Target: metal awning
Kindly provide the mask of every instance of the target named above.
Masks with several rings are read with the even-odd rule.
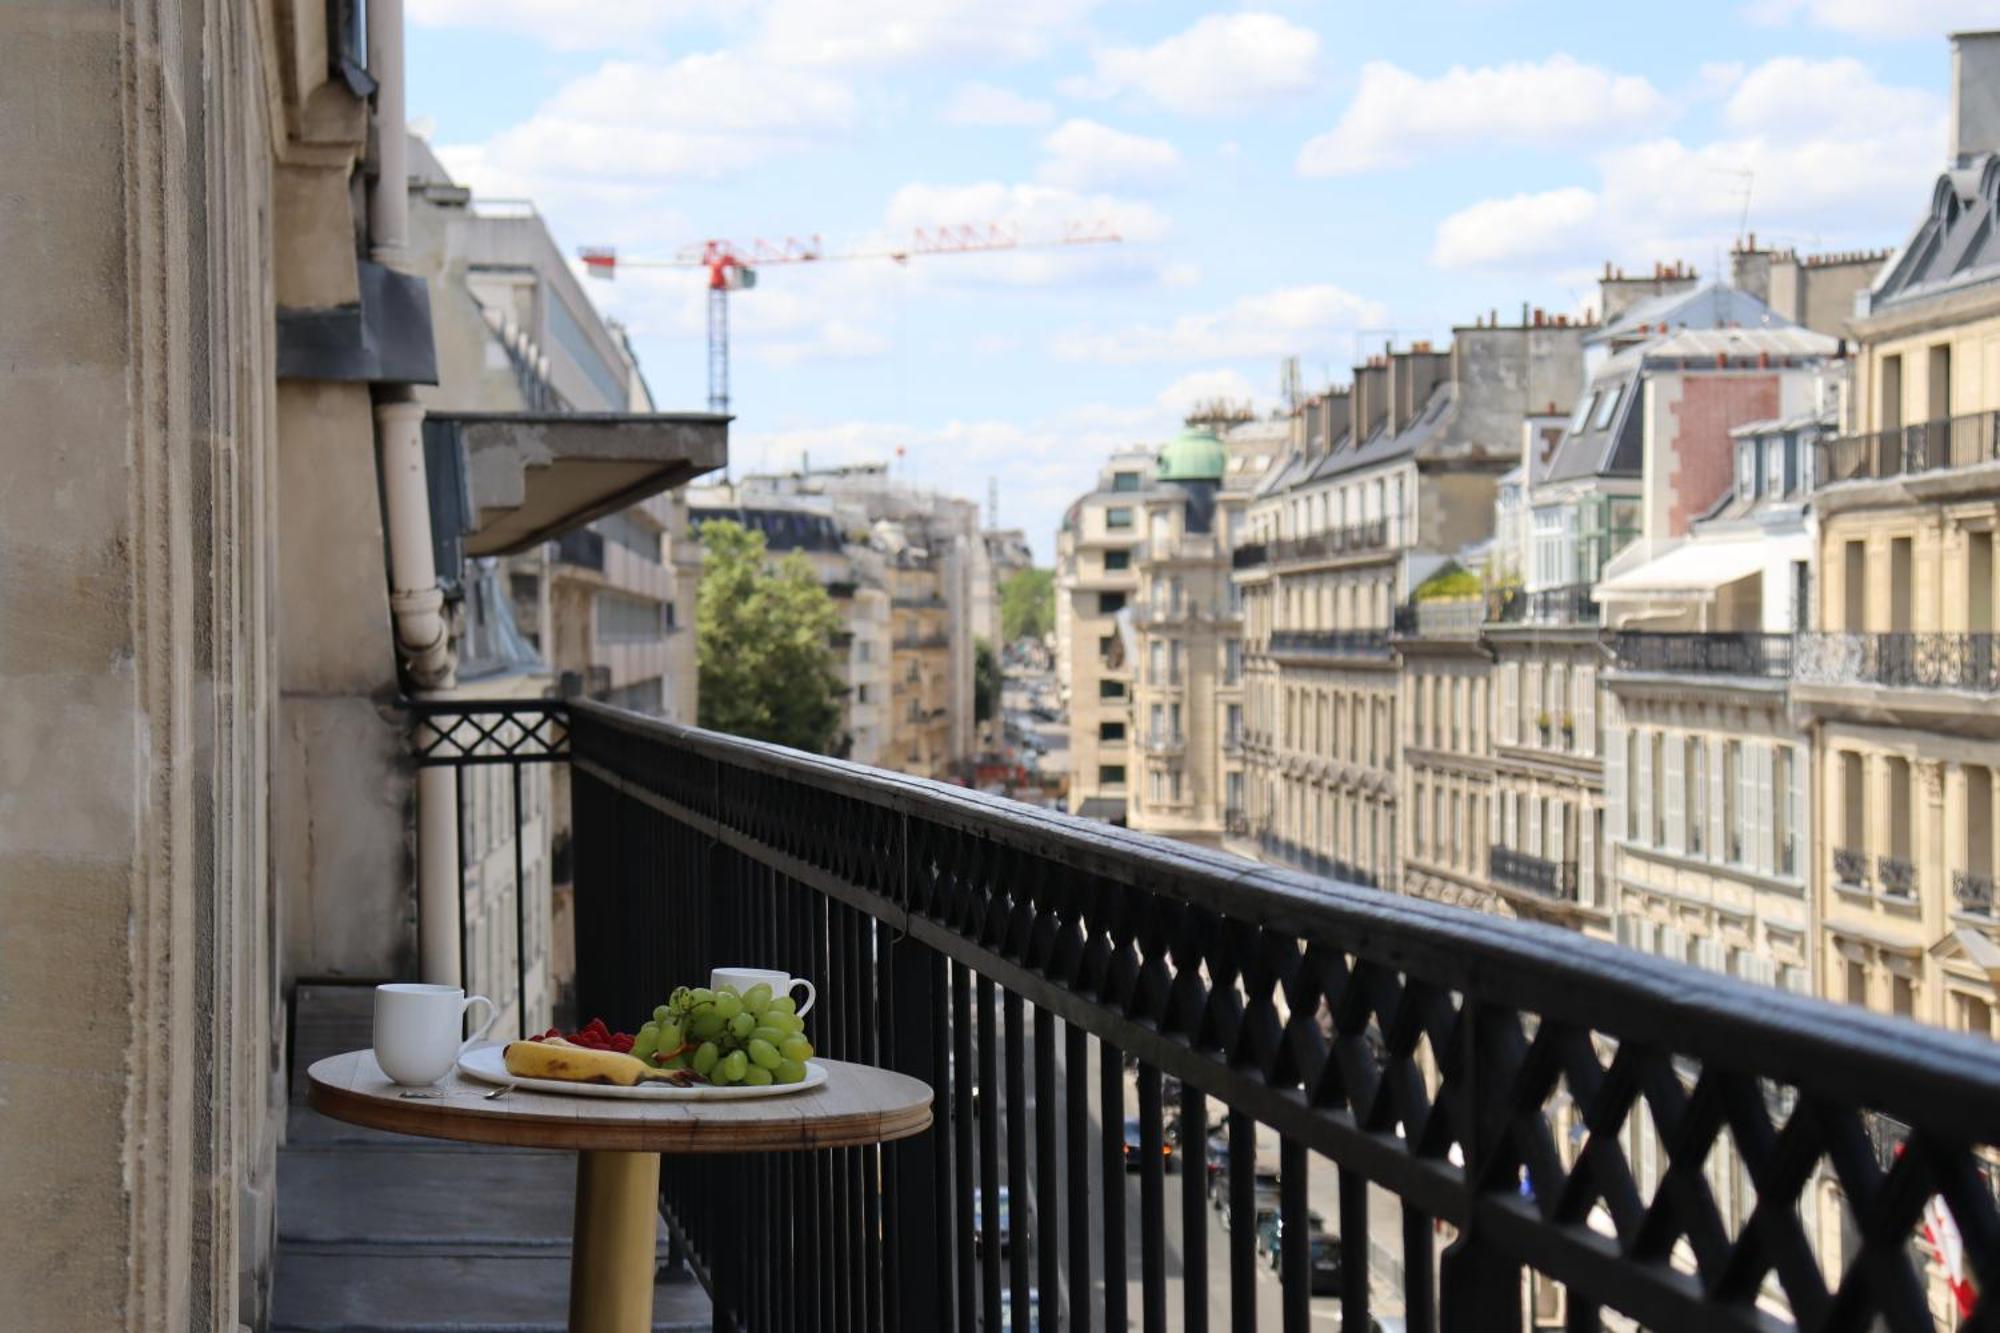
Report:
[[[426,446],[434,459],[442,452],[460,459],[467,502],[462,522],[464,556],[510,555],[559,537],[597,518],[682,484],[726,463],[729,416],[717,414],[535,413],[430,412],[425,418]],[[431,489],[436,494],[444,480],[434,476]]]
[[[1597,601],[1677,599],[1711,599],[1720,588],[1776,565],[1810,558],[1810,538],[1801,532],[1784,536],[1740,540],[1690,540],[1650,561],[1599,583],[1594,591]]]

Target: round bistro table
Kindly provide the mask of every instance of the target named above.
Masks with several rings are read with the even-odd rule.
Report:
[[[396,1133],[485,1144],[575,1151],[578,1156],[568,1320],[572,1333],[651,1333],[660,1158],[665,1154],[793,1151],[870,1145],[916,1135],[931,1124],[932,1089],[914,1078],[878,1068],[833,1060],[815,1060],[828,1069],[827,1082],[796,1094],[744,1100],[641,1100],[544,1093],[517,1088],[491,1099],[495,1085],[472,1079],[455,1069],[431,1089],[406,1089],[384,1076],[370,1049],[320,1059],[308,1070],[310,1107],[330,1118]]]

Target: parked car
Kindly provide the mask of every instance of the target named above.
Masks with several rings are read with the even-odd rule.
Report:
[[[1226,1131],[1217,1131],[1209,1136],[1205,1144],[1205,1167],[1207,1188],[1210,1198],[1214,1199],[1218,1180],[1226,1170],[1228,1151]]]
[[[1336,1293],[1339,1287],[1341,1274],[1341,1250],[1339,1238],[1328,1232],[1323,1216],[1315,1211],[1308,1211],[1308,1226],[1310,1290],[1315,1295]],[[1266,1256],[1272,1268],[1283,1281],[1284,1275],[1280,1259],[1283,1230],[1282,1214],[1274,1209],[1268,1215],[1260,1209],[1258,1220],[1257,1251]]]
[[[1138,1117],[1127,1117],[1124,1122],[1124,1159],[1127,1170],[1137,1170],[1143,1163],[1141,1126]],[[1164,1170],[1172,1170],[1174,1163],[1174,1145],[1163,1137],[1161,1148]]]

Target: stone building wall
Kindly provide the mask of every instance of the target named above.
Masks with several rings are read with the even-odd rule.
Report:
[[[0,1144],[9,1197],[8,1244],[0,1258],[0,1307],[10,1328],[205,1330],[254,1323],[270,1250],[280,1024],[270,811],[279,609],[275,541],[277,469],[271,251],[274,87],[260,37],[278,26],[252,3],[132,0],[12,11],[0,43],[0,82],[16,112],[0,119],[0,158],[10,165],[0,224],[12,262],[0,266],[0,402],[9,484],[0,490],[0,904]]]

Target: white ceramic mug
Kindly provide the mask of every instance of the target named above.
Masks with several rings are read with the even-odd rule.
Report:
[[[804,978],[795,978],[782,971],[742,967],[715,968],[711,973],[710,988],[717,989],[725,985],[731,986],[741,995],[759,983],[768,985],[774,995],[788,994],[793,987],[803,987],[805,994],[795,1013],[802,1018],[810,1011],[816,999],[816,990],[812,982]]]
[[[374,1016],[374,1053],[378,1064],[391,1080],[405,1086],[420,1087],[434,1084],[453,1068],[465,1048],[484,1037],[497,1016],[497,1006],[485,996],[467,997],[459,987],[419,983],[391,983],[377,986]],[[487,1006],[487,1016],[470,1038],[460,1041],[464,1015],[475,1003]]]

